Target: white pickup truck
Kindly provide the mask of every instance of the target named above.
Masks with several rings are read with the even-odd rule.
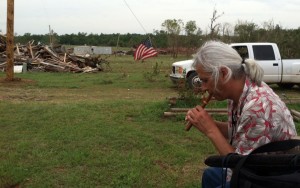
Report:
[[[281,57],[277,44],[273,43],[233,43],[229,45],[238,51],[242,58],[248,59],[246,58],[254,59],[262,67],[264,71],[264,75],[263,79],[266,83],[271,84],[275,83],[284,88],[292,88],[296,84],[300,86],[300,59],[281,59]],[[189,60],[179,61],[172,64],[172,72],[170,75],[170,79],[174,82],[172,83],[177,83],[181,80],[185,80],[190,88],[198,87],[201,85],[201,81],[192,65],[194,60]]]

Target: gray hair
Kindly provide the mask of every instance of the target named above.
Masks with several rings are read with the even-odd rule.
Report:
[[[236,50],[231,47],[227,44],[217,41],[208,41],[199,49],[194,58],[193,68],[197,66],[197,65],[201,65],[206,72],[211,73],[215,83],[215,88],[217,87],[217,83],[219,78],[219,70],[222,66],[228,69],[228,74],[226,78],[225,82],[228,82],[230,78],[237,79],[241,78],[244,74],[247,76],[260,87],[264,73],[263,69],[257,64],[254,60],[250,59],[243,60]]]

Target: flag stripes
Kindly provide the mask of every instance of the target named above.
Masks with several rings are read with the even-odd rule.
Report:
[[[135,61],[142,60],[155,56],[159,53],[153,48],[149,37],[141,43],[137,48],[134,54],[134,59]]]

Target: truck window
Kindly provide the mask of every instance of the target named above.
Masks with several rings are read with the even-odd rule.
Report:
[[[234,48],[239,54],[243,59],[248,59],[249,57],[247,46],[234,46],[231,48]]]
[[[254,57],[255,60],[275,60],[275,54],[273,50],[273,47],[270,45],[253,45],[253,49]]]

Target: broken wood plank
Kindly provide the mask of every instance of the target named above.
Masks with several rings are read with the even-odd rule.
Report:
[[[63,62],[66,63],[66,56],[67,54],[65,52]]]
[[[19,45],[17,43],[16,45],[17,55],[20,55]]]
[[[293,119],[298,122],[300,122],[300,117],[294,116],[293,115]]]
[[[64,67],[63,66],[55,65],[51,63],[43,62],[45,61],[40,60],[39,63],[44,65],[49,66],[55,67],[60,69],[64,69]]]
[[[225,108],[206,108],[205,110],[208,112],[227,112],[227,109]],[[170,108],[170,111],[173,112],[186,112],[191,109],[193,108]]]
[[[31,43],[29,43],[29,49],[32,60],[34,57],[31,45]]]
[[[293,110],[290,110],[292,115],[297,117],[300,118],[300,112],[297,111],[292,109]]]
[[[59,60],[61,60],[59,56],[50,49],[49,46],[46,45],[44,48],[48,53]]]
[[[164,117],[174,117],[178,115],[186,115],[186,113],[182,112],[164,112]],[[216,114],[221,115],[227,115],[227,111],[226,113],[222,112],[208,112],[208,114],[212,115]]]

